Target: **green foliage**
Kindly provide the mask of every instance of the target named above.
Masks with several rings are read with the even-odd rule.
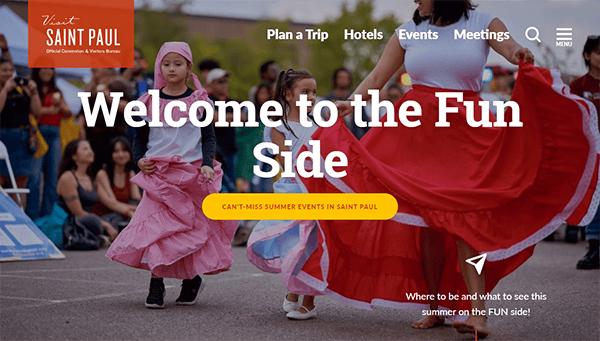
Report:
[[[260,82],[259,68],[265,61],[274,60],[284,70],[288,68],[306,68],[317,78],[319,95],[325,95],[332,90],[332,72],[343,65],[353,73],[355,88],[375,66],[394,31],[400,24],[391,14],[379,20],[373,19],[373,4],[368,1],[359,1],[352,10],[344,3],[341,7],[339,16],[314,27],[328,33],[329,37],[327,41],[308,40],[303,30],[304,40],[267,40],[266,35],[268,27],[282,31],[292,31],[289,21],[266,20],[256,22],[249,30],[239,33],[238,37],[227,39],[209,39],[201,33],[191,37],[187,18],[177,13],[158,12],[146,10],[136,10],[135,25],[135,41],[149,63],[148,71],[153,70],[155,58],[161,45],[167,41],[187,41],[192,49],[195,65],[195,73],[200,74],[196,68],[200,60],[209,58],[218,61],[222,68],[230,72],[229,83],[229,91],[231,98],[239,100],[248,100],[248,90]],[[372,32],[376,29],[384,34],[383,40],[344,40],[344,29],[353,29],[357,32],[365,31]],[[306,55],[311,57],[306,66]]]
[[[281,30],[290,31],[289,22],[277,21],[260,21],[253,25],[247,35],[229,39],[218,39],[210,40],[200,34],[196,35],[190,44],[196,63],[201,60],[209,58],[218,61],[223,69],[229,71],[229,93],[232,99],[241,100],[248,100],[248,90],[260,83],[260,77],[259,70],[261,65],[268,60],[275,60],[279,66],[298,65],[298,50],[294,41],[282,41],[266,40],[266,34],[267,28],[277,28]]]
[[[149,64],[147,71],[154,71],[154,62],[159,50],[163,43],[171,41],[187,41],[189,38],[189,26],[185,16],[171,13],[146,10],[136,10],[135,15],[134,29],[135,33],[135,46],[139,47]]]
[[[391,13],[378,21],[373,18],[373,4],[368,1],[358,1],[354,9],[349,9],[345,3],[341,6],[340,14],[336,19],[330,20],[315,27],[329,33],[329,38],[325,42],[311,41],[310,46],[312,54],[310,70],[317,79],[319,96],[323,96],[332,91],[333,87],[332,74],[337,68],[345,67],[353,73],[353,87],[358,86],[374,67],[382,54],[388,41],[400,24]],[[344,40],[344,29],[352,29],[356,32],[368,31],[372,33],[376,28],[379,32],[383,32],[384,38],[380,40]]]

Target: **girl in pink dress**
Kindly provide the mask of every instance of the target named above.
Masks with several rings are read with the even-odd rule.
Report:
[[[133,267],[150,270],[152,275],[149,293],[145,303],[147,308],[163,308],[165,291],[163,277],[183,279],[181,294],[176,300],[177,305],[194,305],[205,284],[199,274],[213,274],[228,270],[233,262],[233,254],[230,244],[238,225],[237,221],[218,221],[207,218],[202,210],[202,201],[208,194],[219,192],[223,173],[219,163],[213,160],[216,146],[216,138],[211,124],[201,128],[194,126],[188,118],[188,112],[173,108],[172,121],[186,119],[186,123],[179,127],[167,126],[163,113],[166,105],[173,100],[183,101],[188,109],[196,101],[210,102],[206,91],[192,72],[193,63],[191,51],[187,43],[179,42],[167,42],[160,48],[155,64],[155,89],[160,89],[159,110],[153,113],[152,98],[148,93],[139,99],[147,108],[146,124],[137,129],[133,147],[133,159],[142,171],[130,180],[144,190],[142,199],[130,223],[119,235],[107,252],[108,258]],[[149,127],[148,123],[157,115],[164,127]],[[196,90],[189,88],[187,84],[191,76]],[[202,120],[203,110],[199,110],[198,119]]]

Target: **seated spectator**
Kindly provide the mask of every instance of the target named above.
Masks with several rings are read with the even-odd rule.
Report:
[[[115,79],[107,85],[99,84],[97,88],[97,92],[92,94],[90,100],[90,108],[91,110],[94,106],[99,94],[103,93],[108,107],[111,108],[113,99],[110,95],[111,92],[121,92],[124,94],[117,105],[117,115],[113,127],[108,127],[103,115],[99,114],[93,127],[87,127],[83,113],[83,107],[79,116],[84,118],[82,123],[86,130],[85,135],[90,143],[95,154],[95,160],[92,166],[92,174],[94,175],[109,161],[111,152],[108,148],[109,143],[114,137],[121,136],[127,136],[127,126],[124,116],[124,109],[131,99],[130,88],[124,80],[120,79]]]
[[[86,140],[76,140],[69,143],[64,150],[59,169],[59,178],[57,188],[58,197],[57,204],[67,212],[68,216],[67,221],[71,222],[74,220],[102,240],[104,234],[108,235],[110,241],[114,240],[118,234],[118,230],[107,222],[101,219],[96,215],[91,213],[92,208],[98,200],[98,195],[92,180],[91,171],[91,166],[94,161],[94,153],[91,148],[90,143]]]
[[[131,147],[127,139],[123,137],[115,137],[110,142],[111,158],[104,168],[98,172],[95,179],[97,192],[99,197],[99,202],[92,208],[92,212],[98,215],[120,229],[124,228],[132,217],[141,198],[140,190],[138,186],[129,181],[135,174],[133,170],[132,153]]]

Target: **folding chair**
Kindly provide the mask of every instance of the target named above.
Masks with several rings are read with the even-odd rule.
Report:
[[[4,192],[11,194],[16,194],[17,199],[17,203],[22,210],[26,209],[24,208],[22,197],[21,199],[21,194],[26,194],[30,192],[29,189],[22,189],[17,187],[13,172],[9,158],[8,152],[6,147],[2,141],[0,141],[0,160],[4,160],[6,163],[9,175],[10,180],[13,188],[3,188]]]

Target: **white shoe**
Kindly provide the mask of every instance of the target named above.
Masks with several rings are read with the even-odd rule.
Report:
[[[283,306],[283,310],[288,313],[292,311],[294,311],[300,308],[301,304],[301,296],[298,297],[298,301],[296,302],[294,302],[287,300],[287,293],[284,298]]]
[[[109,237],[105,235],[101,234],[102,235],[98,235],[99,243],[99,247],[100,249],[105,248],[109,248],[111,244]]]
[[[306,313],[300,312],[299,310],[295,310],[288,313],[286,316],[288,319],[299,320],[304,320],[314,318],[316,317],[316,306],[311,310],[309,310],[305,307],[300,307],[303,308],[308,312]]]

